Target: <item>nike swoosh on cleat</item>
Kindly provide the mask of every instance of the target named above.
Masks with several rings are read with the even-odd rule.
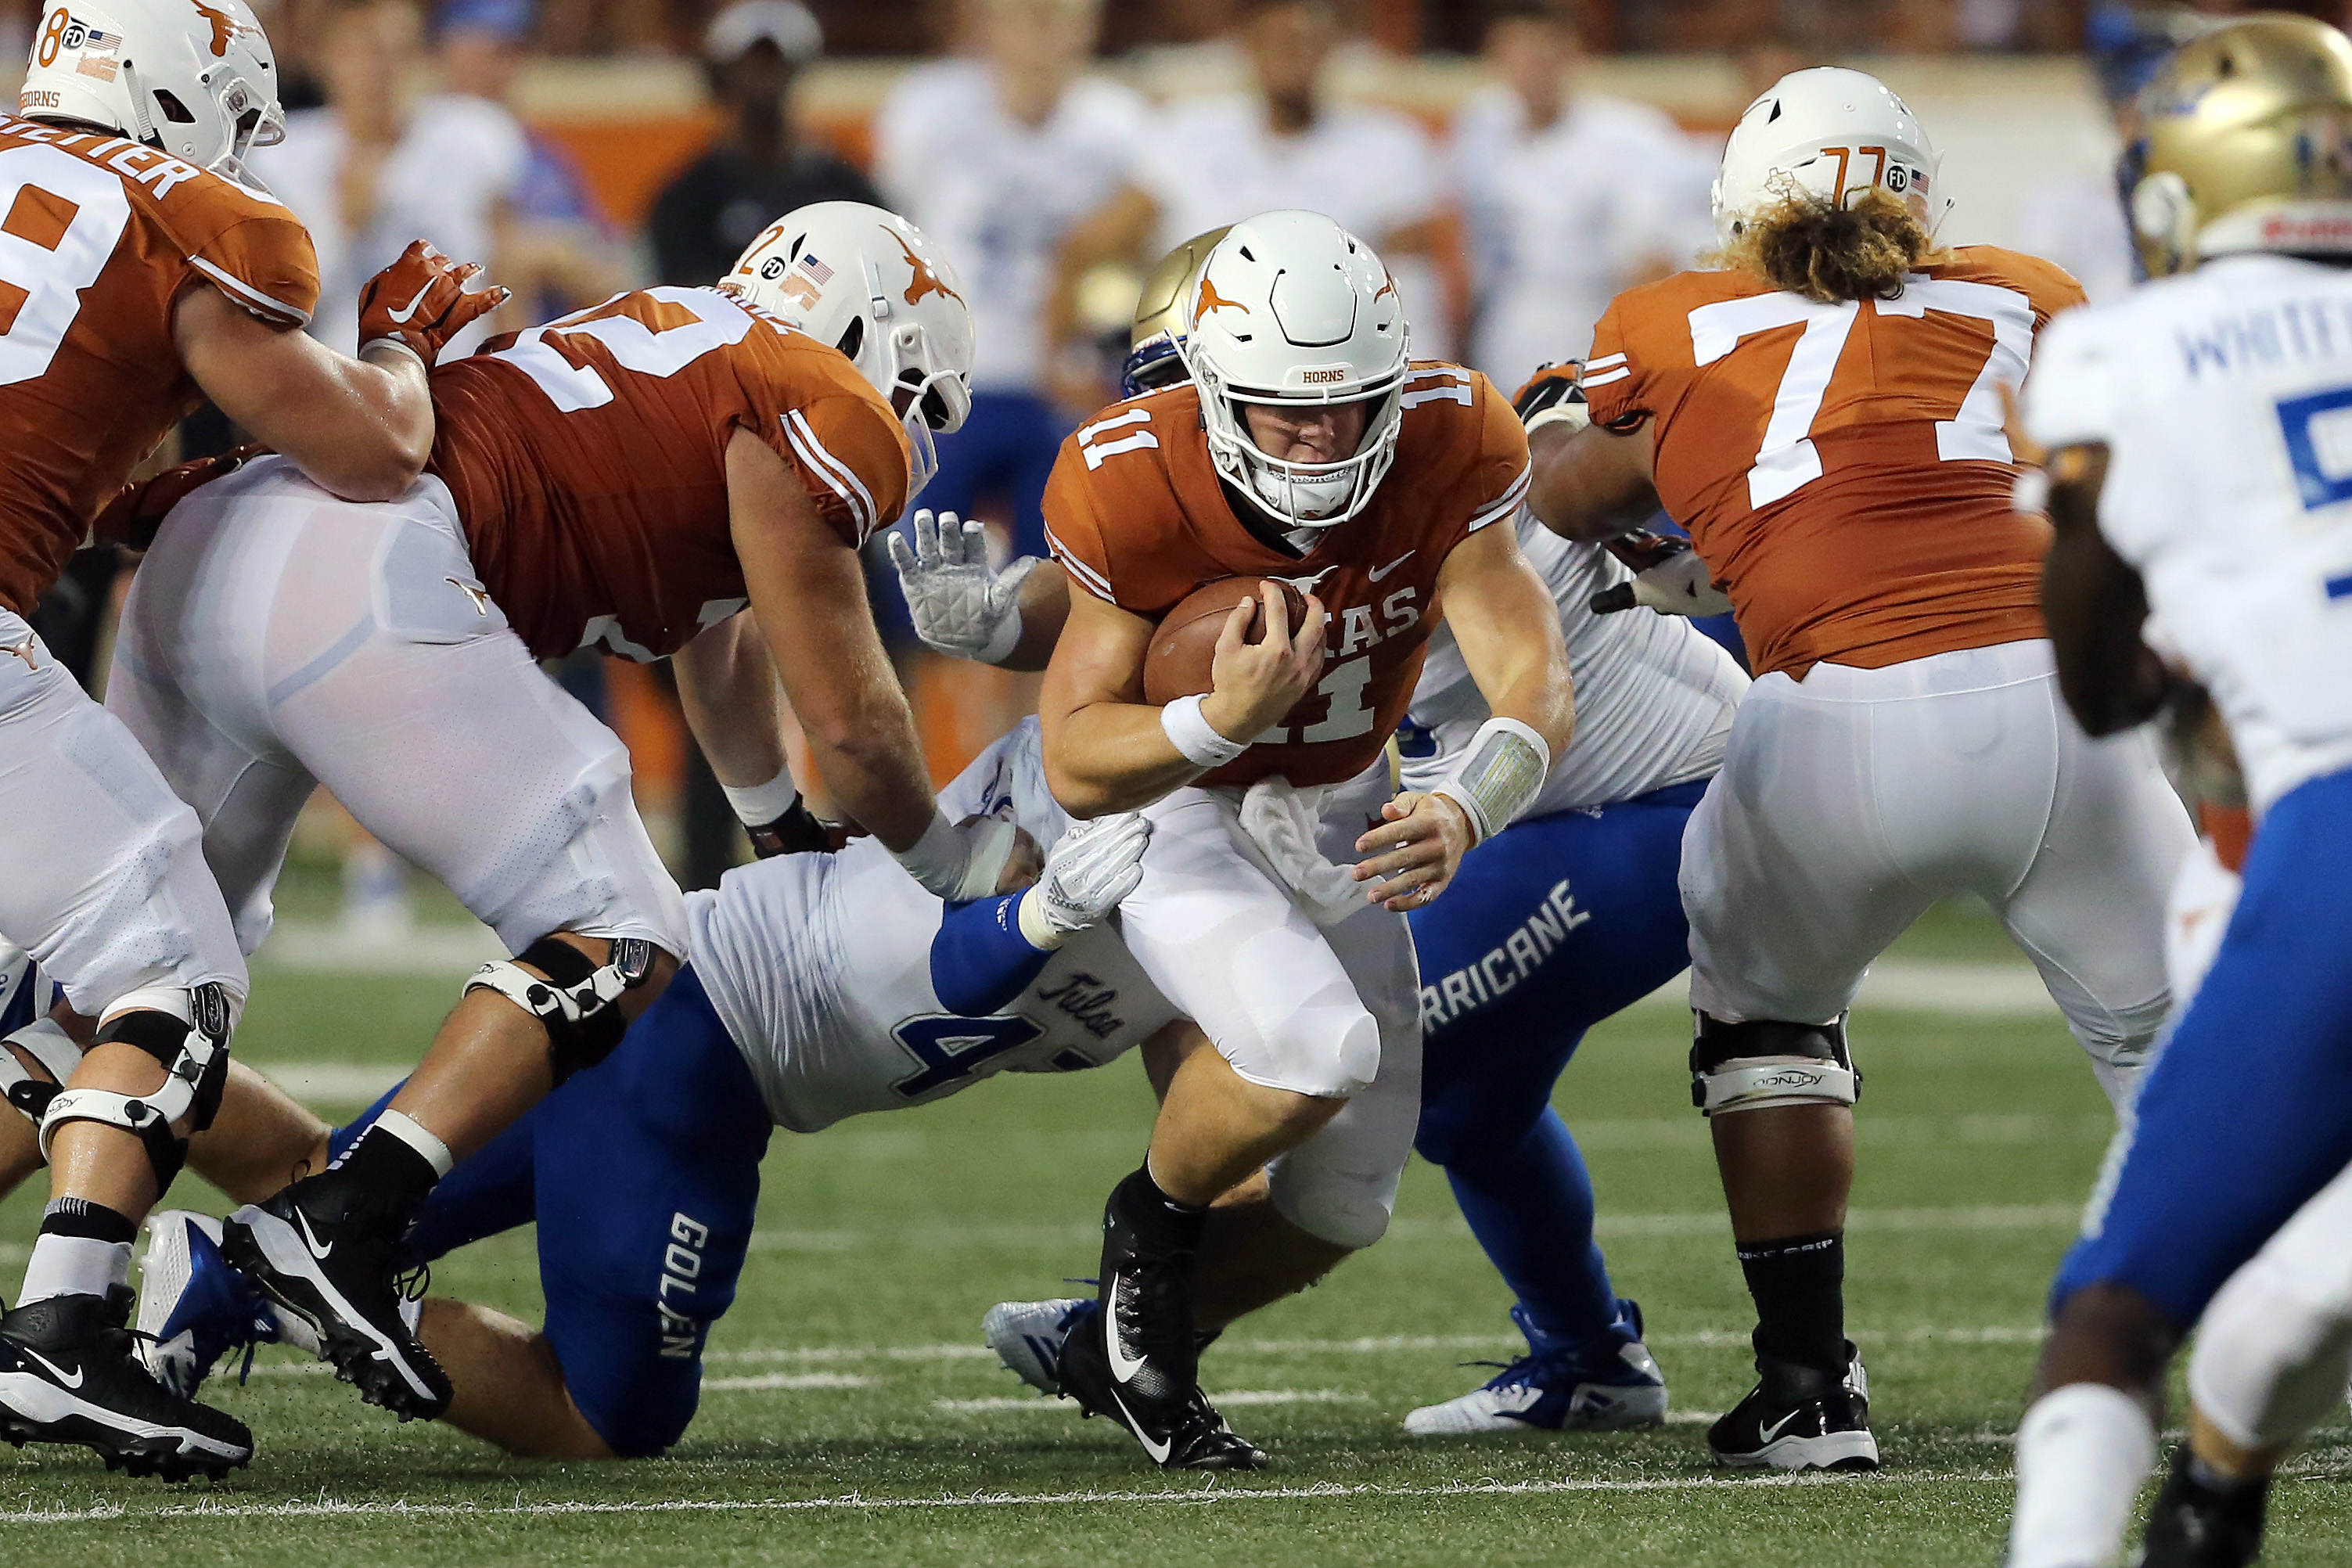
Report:
[[[335,1244],[331,1243],[321,1246],[317,1240],[305,1214],[298,1209],[296,1217],[306,1247],[316,1260],[323,1261],[332,1253]]]
[[[431,279],[425,285],[404,309],[397,310],[387,310],[388,319],[396,324],[404,324],[410,321],[436,279]]]
[[[1410,559],[1418,551],[1410,551],[1376,571],[1368,571],[1367,575],[1370,583],[1378,584]]]
[[[1759,1424],[1759,1447],[1776,1441],[1788,1426],[1804,1412],[1801,1406],[1788,1413],[1777,1421],[1769,1425]]]
[[[19,1344],[20,1352],[46,1368],[58,1384],[68,1389],[79,1389],[84,1382],[85,1372],[79,1368],[69,1376],[55,1363],[29,1347]]]
[[[1146,1359],[1129,1356],[1123,1347],[1117,1322],[1117,1300],[1118,1277],[1114,1272],[1104,1293],[1107,1305],[1104,1313],[1108,1354],[1114,1379],[1122,1384],[1133,1381],[1148,1365]]]
[[[1164,1465],[1173,1447],[1173,1436],[1156,1444],[1129,1410],[1115,1386],[1109,1390],[1113,1402],[1118,1407],[1119,1414],[1155,1464]]]

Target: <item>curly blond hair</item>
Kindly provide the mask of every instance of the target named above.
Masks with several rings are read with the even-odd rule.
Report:
[[[1870,298],[1892,300],[1901,295],[1906,273],[1948,258],[1948,253],[1937,246],[1918,215],[1901,197],[1875,186],[1846,205],[1807,194],[1795,194],[1746,221],[1741,233],[1710,258],[1717,267],[1748,272],[1779,290],[1793,292],[1820,303],[1837,303]]]

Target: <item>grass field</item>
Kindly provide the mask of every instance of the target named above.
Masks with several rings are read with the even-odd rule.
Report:
[[[1798,1484],[1725,1479],[1707,1469],[1698,1413],[1722,1410],[1748,1386],[1747,1310],[1700,1121],[1686,1103],[1684,1019],[1650,1006],[1596,1032],[1562,1083],[1560,1101],[1592,1159],[1618,1286],[1643,1302],[1678,1419],[1653,1434],[1442,1445],[1402,1436],[1402,1415],[1485,1376],[1456,1363],[1510,1352],[1505,1299],[1431,1167],[1414,1164],[1391,1236],[1318,1289],[1246,1321],[1211,1353],[1205,1379],[1234,1423],[1276,1456],[1276,1470],[1239,1480],[1161,1476],[1122,1435],[1057,1403],[1024,1398],[977,1343],[978,1317],[996,1299],[1061,1293],[1062,1277],[1092,1272],[1101,1196],[1140,1151],[1150,1104],[1139,1071],[993,1083],[950,1102],[774,1143],[758,1237],[737,1308],[715,1333],[701,1416],[671,1458],[603,1468],[509,1461],[446,1430],[400,1426],[311,1368],[266,1355],[248,1386],[214,1389],[260,1436],[257,1462],[229,1483],[174,1489],[113,1478],[79,1451],[0,1452],[0,1563],[1234,1563],[1988,1564],[1997,1561],[2011,1493],[2009,1447],[2036,1342],[2040,1299],[2106,1137],[2105,1107],[2056,1017],[1859,1014],[1853,1033],[1868,1078],[1851,1255],[1851,1324],[1869,1360],[1885,1474]],[[263,971],[239,1047],[247,1060],[396,1064],[413,1058],[455,990],[446,980],[334,979]],[[2328,1433],[2274,1500],[2272,1564],[2342,1563],[2352,1528],[2352,1432]],[[537,1313],[529,1237],[513,1236],[438,1265],[434,1289]],[[1947,912],[1906,946],[1914,958],[1998,957],[1981,921]],[[23,1194],[0,1210],[0,1277],[13,1287],[37,1205]],[[188,1178],[181,1202],[211,1196]]]

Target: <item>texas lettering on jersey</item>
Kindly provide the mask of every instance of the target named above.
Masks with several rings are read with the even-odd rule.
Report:
[[[430,469],[450,487],[481,580],[535,655],[551,658],[589,644],[643,661],[664,656],[744,606],[747,595],[730,528],[725,452],[736,430],[750,431],[784,459],[831,528],[853,549],[903,510],[911,480],[907,437],[898,416],[844,354],[718,289],[660,288],[633,292],[536,329],[492,340],[476,355],[436,369],[432,383],[437,426]]]
[[[1143,618],[1158,620],[1200,585],[1233,575],[1276,576],[1320,597],[1329,616],[1323,679],[1275,732],[1200,782],[1211,785],[1244,784],[1279,773],[1299,786],[1335,784],[1357,775],[1376,758],[1406,710],[1438,615],[1437,575],[1450,552],[1476,530],[1515,518],[1529,484],[1525,431],[1506,400],[1475,371],[1433,362],[1415,363],[1402,390],[1402,422],[1395,461],[1363,513],[1323,533],[1303,557],[1262,540],[1239,521],[1208,452],[1195,387],[1177,386],[1114,406],[1066,442],[1046,492],[1045,517],[1051,548],[1078,587]]]
[[[202,401],[181,363],[173,335],[173,305],[192,282],[208,283],[258,317],[293,328],[307,322],[318,299],[317,262],[307,230],[275,200],[123,137],[0,117],[0,605],[27,616],[85,536],[94,517],[175,423]]]
[[[2084,298],[2074,279],[2046,261],[1981,246],[1961,249],[1916,276],[1899,299],[1821,305],[1734,271],[1687,272],[1620,295],[1598,327],[1582,381],[1596,423],[1624,431],[1654,421],[1657,493],[1732,601],[1757,673],[1803,673],[1824,659],[1870,668],[1944,652],[2044,636],[2036,589],[2046,531],[2011,506],[2015,469],[2004,431],[2000,388],[2022,382],[2040,328]]]

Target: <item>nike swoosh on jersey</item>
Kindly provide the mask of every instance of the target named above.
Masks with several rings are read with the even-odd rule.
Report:
[[[79,1389],[84,1382],[85,1373],[78,1368],[69,1377],[64,1371],[37,1352],[20,1344],[18,1348],[24,1355],[37,1362],[49,1372],[58,1384],[68,1389]]]
[[[1368,579],[1374,584],[1379,583],[1411,558],[1418,551],[1410,551],[1378,570],[1368,572]]]
[[[1121,1384],[1132,1381],[1148,1365],[1145,1359],[1127,1355],[1117,1325],[1118,1277],[1115,1272],[1108,1282],[1109,1287],[1104,1293],[1106,1307],[1104,1313],[1108,1354],[1114,1378]]]
[[[435,280],[428,280],[404,310],[387,311],[388,319],[396,324],[404,324],[410,321],[432,287]]]

